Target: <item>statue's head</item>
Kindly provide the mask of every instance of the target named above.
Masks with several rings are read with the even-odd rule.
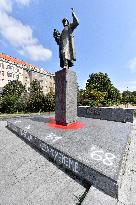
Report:
[[[69,22],[65,17],[62,21],[64,27],[70,24],[69,23]]]

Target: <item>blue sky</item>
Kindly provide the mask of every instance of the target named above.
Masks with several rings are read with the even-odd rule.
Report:
[[[91,73],[100,72],[107,72],[113,84],[121,91],[128,89],[131,90],[136,90],[136,10],[136,0],[80,0],[76,1],[70,0],[67,1],[61,0],[0,0],[0,52],[22,59],[32,64],[43,68],[51,72],[54,72],[60,69],[59,64],[58,47],[52,36],[53,30],[55,28],[61,31],[63,28],[61,21],[65,17],[72,21],[71,10],[70,8],[73,7],[80,21],[80,24],[74,32],[77,60],[74,67],[71,68],[77,72],[79,88],[84,88],[86,81]]]

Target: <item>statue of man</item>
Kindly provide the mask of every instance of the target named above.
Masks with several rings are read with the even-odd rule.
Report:
[[[79,25],[79,21],[75,14],[75,13],[72,7],[72,13],[73,21],[71,24],[65,17],[62,21],[64,28],[61,34],[60,33],[58,30],[54,29],[53,36],[55,39],[55,40],[59,46],[59,51],[60,63],[60,67],[65,69],[73,66],[74,62],[75,61],[76,61],[75,51],[74,44],[74,37],[73,32],[75,28]]]

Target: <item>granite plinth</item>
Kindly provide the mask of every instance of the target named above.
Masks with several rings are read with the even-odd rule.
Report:
[[[66,125],[71,123],[76,122],[77,118],[77,82],[76,73],[70,69],[62,69],[64,70],[57,71],[55,74],[55,117],[57,124],[59,124]]]
[[[8,128],[16,133],[32,145],[38,148],[41,152],[50,157],[54,160],[54,162],[61,165],[65,168],[70,170],[76,175],[86,180],[91,184],[114,198],[118,198],[118,186],[119,174],[123,156],[125,154],[125,150],[131,130],[132,124],[130,123],[122,123],[96,119],[78,118],[78,121],[84,122],[86,125],[86,127],[81,129],[75,130],[54,129],[48,126],[48,122],[50,121],[50,118],[46,116],[37,116],[39,117],[23,118],[19,120],[10,120],[6,123]]]
[[[119,108],[105,108],[103,107],[95,108],[87,106],[79,106],[77,110],[78,116],[78,117],[82,117],[98,119],[111,121],[122,122],[129,122],[133,123],[133,113],[135,109],[130,109],[132,108],[127,109]]]

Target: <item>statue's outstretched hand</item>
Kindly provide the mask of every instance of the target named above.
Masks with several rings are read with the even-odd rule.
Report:
[[[72,12],[72,16],[76,15],[75,14],[74,10],[75,9],[71,8]]]
[[[60,34],[58,30],[54,29],[53,36],[55,38],[60,36]]]
[[[60,34],[58,30],[54,29],[53,36],[58,45],[60,44]]]

